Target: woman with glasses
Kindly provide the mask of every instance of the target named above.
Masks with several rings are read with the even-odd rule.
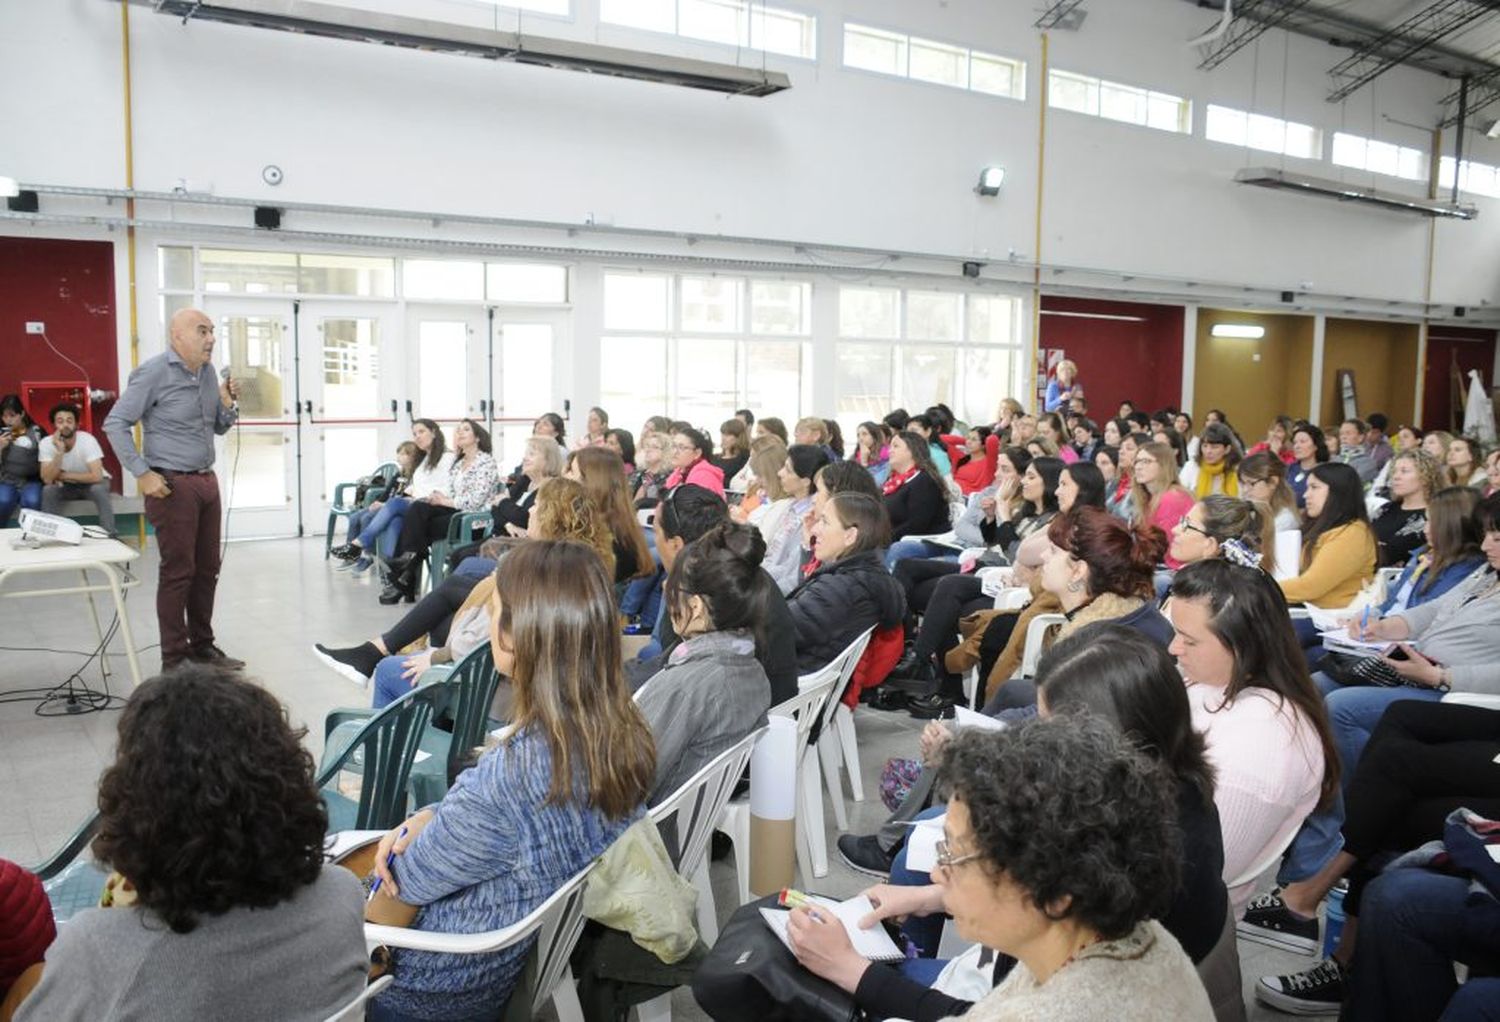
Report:
[[[967,1007],[961,1018],[981,1022],[1005,1019],[1095,1019],[1105,1014],[1113,1020],[1212,1020],[1214,1015],[1204,988],[1180,942],[1156,919],[1168,910],[1183,872],[1175,780],[1167,767],[1148,758],[1110,724],[1092,717],[1064,716],[1006,731],[963,733],[944,750],[942,771],[951,789],[932,888],[924,889],[925,902],[893,908],[883,901],[865,925],[886,914],[947,911],[961,937],[1015,960],[993,969],[1004,976],[991,992],[970,1007],[961,1002],[927,1005],[943,995],[911,998],[898,1006],[880,992],[890,972],[846,952],[838,928],[807,908],[794,910],[788,929],[791,946],[804,966],[846,990],[881,1017],[902,1014],[921,1019],[946,1017]]]
[[[1285,462],[1270,451],[1263,450],[1247,456],[1238,466],[1240,496],[1244,499],[1266,505],[1273,515],[1274,529],[1278,532],[1300,529],[1296,496],[1286,481],[1287,470]]]
[[[712,446],[705,434],[685,423],[676,423],[670,438],[670,460],[672,471],[665,484],[668,490],[679,485],[688,484],[698,485],[722,497],[724,493],[724,475],[721,469],[711,461]]]
[[[1133,507],[1133,521],[1157,528],[1164,538],[1171,535],[1172,530],[1193,505],[1193,496],[1178,482],[1179,474],[1178,465],[1173,448],[1165,443],[1154,441],[1140,446],[1134,460],[1132,501]],[[1168,555],[1165,564],[1174,571],[1179,565]]]
[[[1274,571],[1274,524],[1263,505],[1223,495],[1214,495],[1202,499],[1182,518],[1171,534],[1169,556],[1184,565],[1222,556],[1243,561],[1248,557],[1254,557],[1261,568]]]

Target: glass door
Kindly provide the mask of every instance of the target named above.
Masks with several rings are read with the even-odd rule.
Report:
[[[569,312],[551,310],[537,310],[504,306],[494,309],[493,358],[488,377],[492,399],[490,410],[497,457],[503,476],[521,461],[526,440],[531,436],[534,421],[545,412],[556,412],[568,420],[571,410],[562,383],[570,363]],[[579,410],[575,420],[580,428],[586,420],[586,410]],[[570,447],[575,431],[575,423],[569,422]]]
[[[297,420],[293,335],[293,304],[285,299],[206,298],[203,311],[214,320],[217,343],[215,365],[229,367],[240,388],[238,424],[221,439],[215,464],[225,511],[225,536],[234,539],[298,534]]]
[[[302,460],[303,510],[307,533],[320,533],[338,484],[353,481],[372,472],[379,464],[396,460],[396,446],[410,435],[402,405],[399,341],[395,327],[395,306],[381,303],[301,302],[299,327],[305,452]]]

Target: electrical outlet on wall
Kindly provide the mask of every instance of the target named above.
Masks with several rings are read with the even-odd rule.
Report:
[[[45,326],[43,321],[27,321],[25,325],[26,334],[39,335],[45,334]]]

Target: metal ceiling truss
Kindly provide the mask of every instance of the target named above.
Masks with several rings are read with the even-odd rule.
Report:
[[[1078,10],[1085,0],[1052,0],[1034,24],[1034,28],[1044,31],[1059,27],[1076,28],[1086,12]]]
[[[1365,44],[1330,70],[1330,75],[1341,83],[1328,97],[1329,102],[1340,102],[1391,68],[1404,63],[1441,40],[1494,14],[1500,7],[1494,0],[1436,0]]]
[[[1453,127],[1466,117],[1500,100],[1500,69],[1469,78],[1465,109],[1460,111],[1459,106],[1462,89],[1457,87],[1440,101],[1441,106],[1453,110],[1440,123],[1440,127],[1445,128]]]
[[[1311,6],[1312,0],[1240,0],[1232,6],[1233,19],[1225,33],[1211,44],[1199,49],[1203,56],[1198,68],[1211,71],[1270,29],[1285,25],[1298,14]]]

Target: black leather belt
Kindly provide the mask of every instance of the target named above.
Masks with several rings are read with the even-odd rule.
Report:
[[[214,470],[212,467],[195,470],[177,470],[153,467],[150,470],[162,476],[201,475],[206,475],[213,474]]]

